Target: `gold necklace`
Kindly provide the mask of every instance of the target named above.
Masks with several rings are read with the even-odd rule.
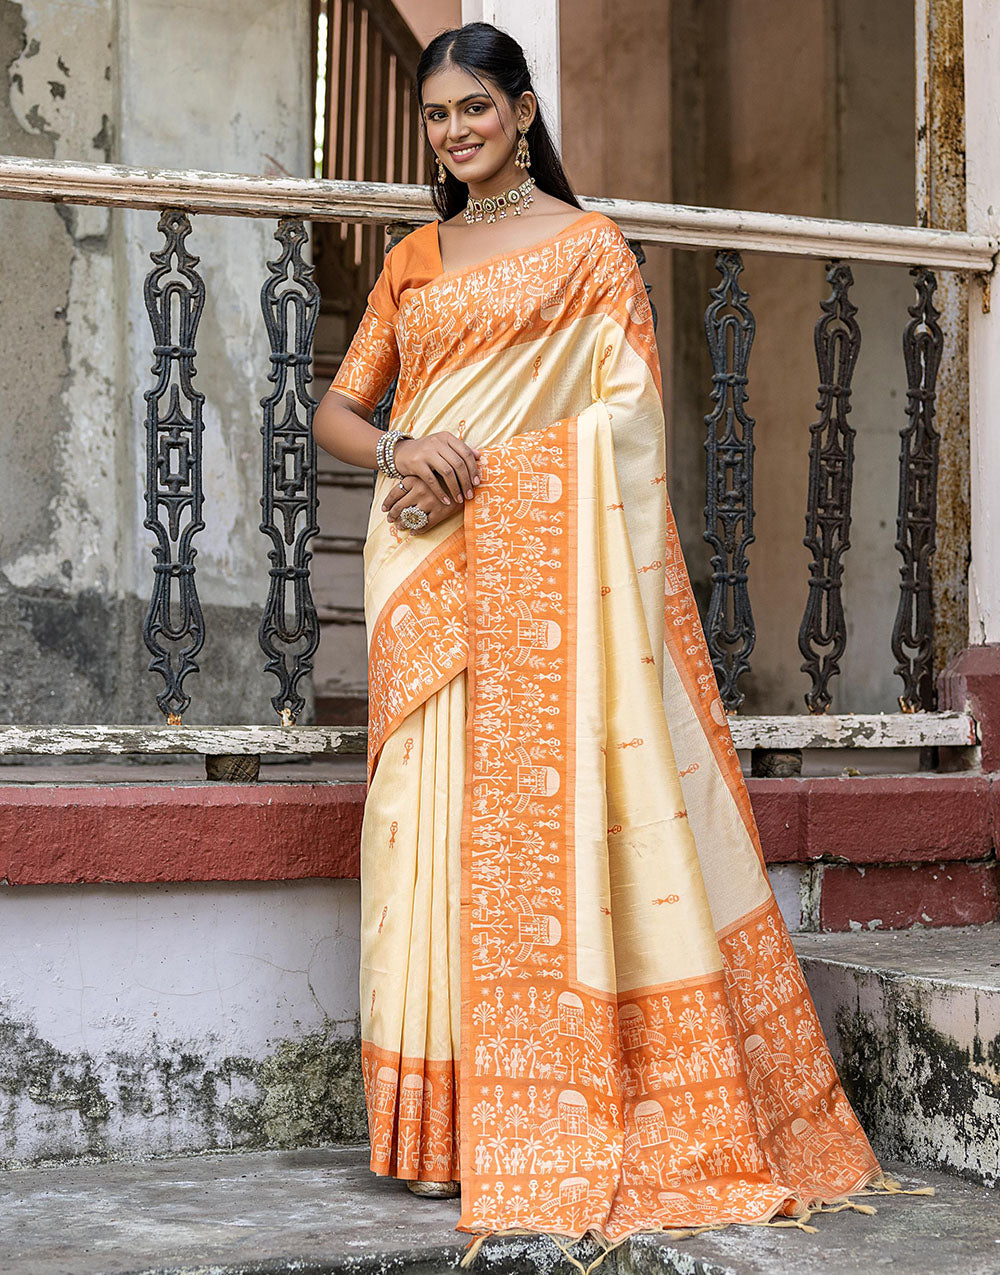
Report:
[[[503,219],[509,210],[519,216],[523,208],[531,204],[533,197],[531,191],[535,184],[534,178],[529,175],[521,184],[500,194],[479,199],[469,198],[464,214],[466,222],[470,224],[484,219],[488,222],[495,222],[498,216]]]

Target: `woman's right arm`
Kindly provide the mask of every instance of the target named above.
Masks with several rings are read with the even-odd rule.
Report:
[[[480,479],[478,467],[479,452],[450,432],[438,431],[419,439],[403,438],[396,443],[394,461],[401,474],[417,476],[446,505],[472,498]],[[313,435],[318,445],[343,462],[367,469],[376,469],[376,445],[384,433],[370,423],[372,412],[359,402],[331,388],[320,401],[313,420]]]

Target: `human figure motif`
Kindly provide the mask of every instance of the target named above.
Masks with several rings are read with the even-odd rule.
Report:
[[[365,1061],[373,1170],[386,1175],[419,1164],[418,1195],[462,1194],[459,1229],[477,1234],[516,1229],[576,1234],[589,1227],[612,1242],[637,1231],[771,1218],[886,1182],[837,1078],[764,866],[760,842],[669,506],[661,369],[650,307],[635,255],[616,222],[576,200],[545,126],[522,48],[497,27],[473,22],[434,37],[419,59],[416,87],[437,215],[391,247],[351,344],[313,420],[316,441],[342,460],[378,472],[365,547],[365,606],[370,638],[368,787],[362,832],[362,1050]],[[415,1075],[469,1079],[447,1111],[449,1162],[425,1158],[436,1120],[400,1124],[400,1068]],[[774,1015],[808,1024],[809,1053],[797,1051]],[[389,431],[374,427],[371,414],[395,380]],[[732,1106],[707,1096],[716,1077],[742,1098]],[[395,923],[378,936],[380,911],[388,905]],[[791,1094],[798,1125],[784,1129]]]

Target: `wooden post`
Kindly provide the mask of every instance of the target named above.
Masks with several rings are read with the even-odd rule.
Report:
[[[523,46],[542,113],[556,149],[560,148],[561,134],[559,31],[559,0],[462,0],[462,23],[476,21],[489,22],[505,31]]]
[[[991,289],[989,277],[977,276],[969,291],[969,322],[971,559],[969,579],[969,628],[971,645],[1000,644],[1000,287]],[[970,232],[1000,236],[1000,77],[1000,9],[995,0],[965,0],[964,13],[967,227]]]

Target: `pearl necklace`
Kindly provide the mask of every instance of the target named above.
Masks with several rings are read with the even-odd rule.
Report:
[[[465,221],[470,224],[484,220],[494,223],[498,216],[503,219],[509,210],[519,216],[523,208],[531,204],[533,198],[531,191],[535,184],[534,178],[529,175],[521,184],[495,196],[488,196],[481,200],[470,198],[464,211]]]

